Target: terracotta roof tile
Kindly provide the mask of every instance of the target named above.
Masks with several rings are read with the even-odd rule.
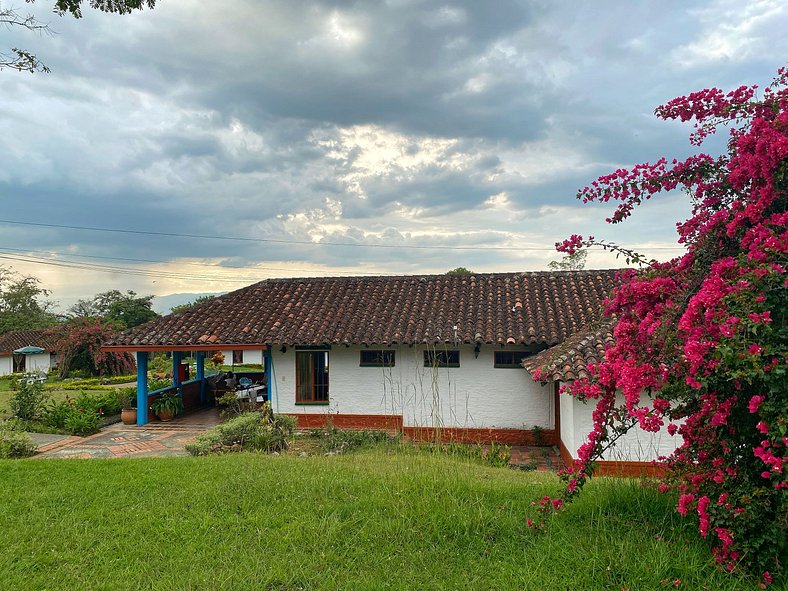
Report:
[[[540,381],[570,381],[590,376],[586,368],[593,363],[598,363],[604,359],[605,350],[615,341],[612,332],[614,322],[609,319],[605,319],[571,336],[563,342],[524,359],[522,365],[533,375],[538,369]]]
[[[443,275],[269,279],[199,304],[179,313],[159,318],[120,334],[107,344],[111,346],[188,346],[207,342],[223,344],[356,344],[381,345],[454,342],[454,326],[458,326],[456,340],[463,343],[506,344],[559,343],[600,316],[601,303],[616,283],[614,270],[476,274],[464,277]]]
[[[42,348],[49,352],[54,352],[56,339],[47,331],[41,330],[31,330],[29,331],[13,331],[0,335],[0,355],[11,355],[14,350],[20,349],[26,346],[34,346]]]

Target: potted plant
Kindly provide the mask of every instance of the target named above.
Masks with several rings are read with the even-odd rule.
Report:
[[[163,421],[168,421],[181,413],[184,409],[182,400],[174,390],[163,394],[151,404],[151,410]]]
[[[133,425],[137,423],[136,390],[133,388],[120,388],[118,391],[118,398],[121,408],[121,419],[124,425]]]

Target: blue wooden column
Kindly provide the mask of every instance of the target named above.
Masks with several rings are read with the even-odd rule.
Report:
[[[181,363],[182,353],[179,351],[172,351],[172,384],[177,388],[180,394],[180,383],[178,375],[179,367]]]
[[[196,379],[200,381],[200,400],[201,404],[205,404],[206,400],[206,386],[204,370],[205,351],[196,351]]]
[[[148,368],[148,352],[136,352],[137,370],[137,425],[145,425],[148,421],[148,382],[147,378]]]
[[[264,351],[264,368],[266,380],[267,394],[267,401],[272,402],[271,394],[272,390],[272,379],[271,372],[272,362],[271,351],[270,347],[266,347]]]

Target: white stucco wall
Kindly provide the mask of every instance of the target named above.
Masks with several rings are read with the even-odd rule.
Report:
[[[38,370],[46,372],[51,368],[50,360],[51,358],[49,353],[44,353],[40,354],[26,355],[26,371],[36,371]]]
[[[667,423],[658,433],[649,433],[636,426],[616,442],[616,446],[611,449],[604,455],[603,460],[622,461],[649,462],[656,459],[660,456],[670,455],[682,442],[681,436],[671,436],[666,432]],[[561,431],[562,441],[574,458],[578,447],[584,443],[593,426],[592,413],[596,406],[596,401],[590,401],[586,404],[570,397],[569,395],[561,395]],[[564,413],[564,407],[568,401],[571,405],[571,412]],[[648,404],[647,397],[644,393],[641,398],[644,404]],[[620,394],[617,399],[617,404],[623,404],[623,398]],[[565,435],[565,425],[568,431],[571,425],[571,431]]]
[[[0,356],[0,376],[4,375],[8,375],[12,373],[13,367],[13,358],[9,354],[5,356]]]
[[[263,364],[263,350],[243,350],[243,364]]]
[[[242,350],[242,364],[263,364],[263,350]],[[224,365],[233,365],[233,350],[222,350],[221,352],[225,357]]]
[[[395,351],[395,367],[359,367],[360,347],[332,346],[329,355],[329,405],[296,405],[295,400],[295,349],[288,347],[284,354],[279,345],[273,345],[272,350],[273,365],[272,380],[272,403],[276,413],[388,414],[402,415],[405,426],[434,426],[474,428],[530,428],[535,425],[551,430],[554,424],[552,385],[543,386],[533,380],[524,369],[494,368],[493,347],[483,346],[477,359],[471,346],[460,346],[460,368],[424,368],[424,346],[384,347]]]
[[[567,450],[575,457],[575,453],[579,445],[575,436],[574,411],[577,401],[567,394],[559,394],[559,401],[560,423],[560,438]]]

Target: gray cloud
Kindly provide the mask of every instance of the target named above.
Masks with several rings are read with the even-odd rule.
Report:
[[[125,17],[88,12],[81,21],[52,18],[57,36],[36,38],[11,30],[4,43],[37,49],[54,73],[32,76],[1,71],[4,92],[0,99],[0,199],[9,219],[172,232],[331,242],[494,246],[511,243],[547,248],[565,232],[602,233],[606,208],[579,209],[574,198],[577,189],[614,167],[692,152],[686,140],[689,127],[655,120],[656,105],[701,87],[766,83],[780,63],[763,56],[787,55],[788,41],[781,33],[788,11],[777,2],[742,8],[728,0],[693,4],[645,2],[621,7],[620,3],[516,2],[306,2],[239,0],[220,4],[186,0],[167,0],[154,10]],[[470,266],[483,270],[543,267],[552,255],[539,251],[430,251],[231,242],[2,226],[0,246],[155,259],[209,259],[228,268],[278,263],[295,268],[317,266],[399,272]],[[653,220],[606,230],[619,241],[672,241],[672,223],[684,210],[671,197],[654,208]],[[708,151],[722,150],[724,137],[711,142]],[[98,275],[85,292],[104,284]]]

